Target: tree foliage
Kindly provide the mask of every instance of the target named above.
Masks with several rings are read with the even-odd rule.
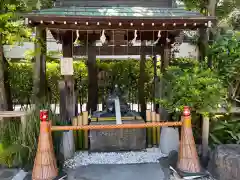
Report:
[[[196,10],[201,12],[202,13],[207,15],[207,11],[212,8],[215,8],[215,13],[216,17],[220,20],[227,17],[233,10],[239,7],[240,7],[240,1],[238,0],[181,0],[179,1],[184,2],[185,5],[188,10]]]
[[[0,2],[0,57],[0,103],[1,101],[0,108],[2,110],[12,110],[12,105],[11,96],[10,85],[8,79],[8,62],[4,54],[4,51],[3,46],[7,44],[8,45],[12,45],[21,42],[27,38],[30,38],[31,32],[31,30],[30,30],[24,26],[23,20],[21,18],[21,13],[25,12],[26,7],[24,1],[18,0],[5,0]]]
[[[213,64],[214,70],[218,73],[219,77],[224,81],[225,87],[229,87],[229,98],[232,100],[240,102],[239,98],[240,96],[240,75],[239,77],[240,71],[240,34],[236,33],[232,34],[231,32],[231,34],[219,37],[214,43],[210,50],[211,55],[212,53],[213,59]]]
[[[25,4],[25,5],[29,11],[34,10],[44,9],[49,8],[53,6],[53,0],[23,0]]]

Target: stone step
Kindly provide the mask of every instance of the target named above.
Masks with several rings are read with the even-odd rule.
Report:
[[[68,180],[99,180],[149,180],[147,179],[156,180],[163,180],[168,179],[165,174],[160,164],[156,163],[150,163],[148,164],[136,164],[114,165],[91,165],[78,167],[77,169],[68,171]]]

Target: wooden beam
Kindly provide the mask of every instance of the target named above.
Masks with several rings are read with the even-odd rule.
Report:
[[[131,41],[134,37],[134,31],[136,30],[125,30],[121,29],[123,30],[105,30],[105,34],[107,38],[108,41],[115,41],[115,45],[117,40],[117,45],[121,45],[126,44],[126,41]],[[83,30],[79,30],[79,40],[83,42],[86,42],[87,40],[94,41],[100,40],[102,29],[101,30],[97,29],[98,30],[88,30],[90,31]],[[136,40],[152,40],[154,41],[158,39],[158,34],[159,30],[154,30],[156,31],[137,31],[138,36]],[[181,30],[176,29],[168,32],[164,31],[161,32],[161,37],[160,41],[161,43],[166,40],[166,35],[170,36],[170,38],[174,40],[174,38],[180,34]],[[61,39],[65,34],[66,30],[62,29],[55,29],[48,27],[48,28],[51,32],[54,38],[57,40]],[[76,30],[73,30],[73,38],[75,41],[76,35]]]
[[[27,115],[28,112],[22,111],[0,111],[0,116],[1,118],[10,117],[19,117]]]
[[[105,16],[93,17],[95,16],[67,16],[45,15],[27,15],[26,18],[28,18],[30,24],[34,26],[43,25],[47,25],[49,28],[52,27],[64,29],[80,29],[84,30],[89,29],[87,30],[102,29],[129,29],[136,30],[134,29],[143,30],[172,30],[185,27],[184,29],[192,28],[196,29],[200,26],[205,26],[205,23],[208,23],[208,21],[216,21],[216,17],[206,17],[202,16],[198,17],[186,17],[186,18],[174,16],[152,17],[151,18],[137,17]],[[60,24],[54,23],[53,25],[51,21],[57,22]],[[111,25],[108,25],[110,21]],[[183,24],[187,23],[186,26]],[[118,24],[121,23],[121,25]]]
[[[144,50],[143,49],[143,47],[139,46],[103,46],[101,47],[95,47],[95,49],[93,50],[96,55],[140,55],[140,52],[145,51],[144,52],[146,55],[159,54],[159,53],[163,47],[159,46],[150,47],[152,46],[150,46],[144,47]],[[77,56],[86,56],[87,54],[87,48],[84,46],[73,47],[73,54]]]
[[[82,24],[80,25],[70,24],[72,23],[66,24],[62,24],[64,23],[58,24],[54,24],[46,23],[42,24],[38,22],[31,24],[32,28],[33,27],[37,26],[54,29],[61,29],[70,30],[68,29],[75,30],[79,30],[79,29],[87,31],[103,29],[114,30],[126,30],[126,29],[134,31],[134,30],[145,31],[156,31],[160,30],[165,31],[184,30],[198,30],[196,29],[205,27],[205,25],[201,23],[194,25],[194,23],[183,26],[185,25],[181,24],[174,26],[171,25],[167,26],[163,26],[160,24],[157,26],[150,26],[152,25],[145,26],[141,26],[140,24],[133,26],[127,24],[127,25],[119,27],[119,25],[114,25],[114,24],[110,26],[108,25],[104,25],[98,26],[94,24],[92,25],[87,26]]]
[[[46,28],[36,27],[36,33],[35,52],[34,72],[33,83],[33,89],[35,102],[36,104],[43,103],[45,102],[47,93],[46,73],[46,54],[47,50],[46,35]]]

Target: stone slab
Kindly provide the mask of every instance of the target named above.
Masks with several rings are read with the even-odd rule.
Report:
[[[162,169],[161,170],[161,165],[157,163],[148,163],[150,164],[145,164],[113,165],[94,165],[82,166],[74,170],[69,170],[68,173],[68,180],[169,180],[169,177],[166,177]]]
[[[111,151],[133,151],[142,150],[146,148],[146,129],[111,129],[109,130],[90,130],[90,151],[108,152]],[[94,125],[101,125],[112,124],[116,124],[116,121],[101,121],[97,122],[92,122],[89,124]],[[127,120],[122,122],[125,124],[136,124],[145,123],[144,120]]]
[[[12,180],[14,177],[19,171],[18,169],[14,169],[0,168],[0,180]]]
[[[217,146],[213,152],[212,151],[209,163],[209,168],[208,166],[209,171],[213,174],[216,179],[221,180],[239,180],[240,178],[240,145],[234,144],[229,144],[227,145],[221,145]]]

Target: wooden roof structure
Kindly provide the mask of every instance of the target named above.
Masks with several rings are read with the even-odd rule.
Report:
[[[53,8],[34,11],[26,15],[26,18],[29,25],[36,26],[41,26],[50,28],[71,29],[91,30],[108,29],[123,29],[136,30],[134,29],[143,30],[169,30],[192,29],[196,29],[202,27],[209,27],[214,20],[215,22],[215,17],[204,16],[197,12],[187,11],[183,9],[175,8],[174,9],[172,0],[152,0],[148,1],[138,0],[121,0],[123,1],[115,0],[105,0],[99,1],[89,0],[85,1],[61,0],[57,0]]]

